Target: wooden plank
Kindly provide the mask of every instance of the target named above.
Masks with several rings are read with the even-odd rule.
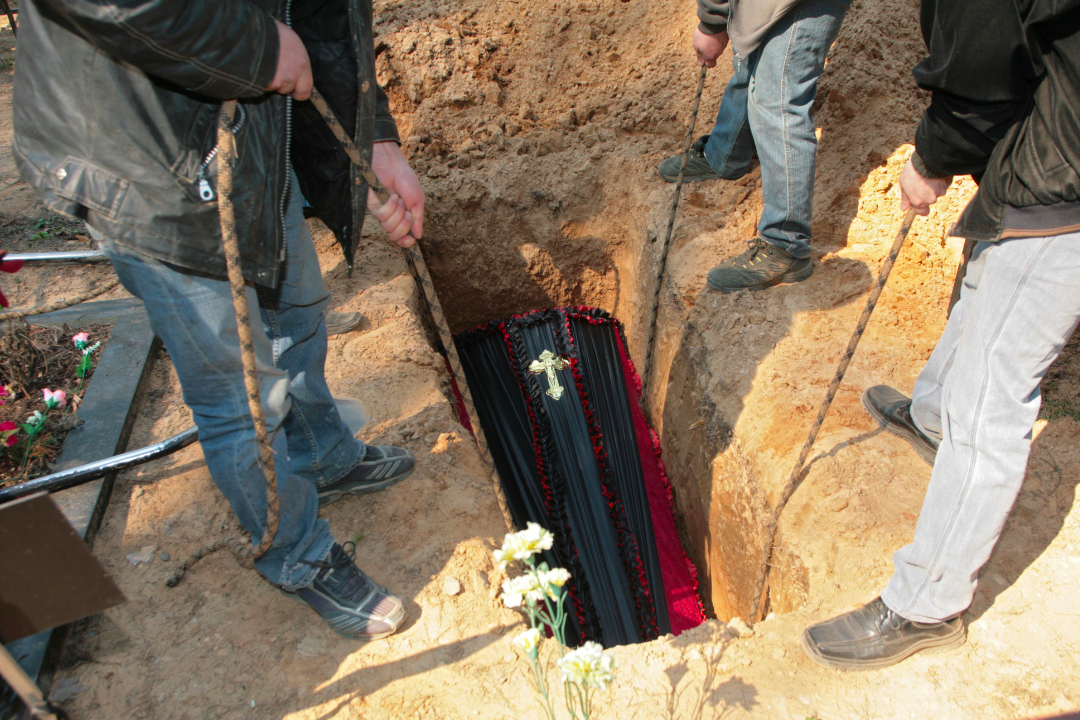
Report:
[[[47,493],[39,493],[0,505],[0,640],[11,641],[60,626],[103,611],[124,601],[123,595]]]

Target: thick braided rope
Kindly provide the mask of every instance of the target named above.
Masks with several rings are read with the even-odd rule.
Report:
[[[0,313],[0,322],[39,315],[64,309],[87,301],[109,292],[119,284],[118,279],[104,283],[72,298],[64,298],[46,305],[31,308]]]
[[[664,240],[662,245],[658,264],[649,320],[645,361],[641,375],[643,385],[642,390],[642,399],[647,398],[647,389],[650,383],[655,336],[663,279],[679,202],[695,128],[706,75],[707,67],[703,65],[700,72],[696,91],[693,102],[690,121],[685,140],[679,174],[673,198]]]
[[[513,532],[515,528],[502,485],[494,468],[489,449],[456,348],[423,255],[418,243],[405,250],[407,264],[426,302],[429,313],[449,362],[451,371],[457,380],[458,388],[471,424],[482,461],[489,472],[495,496],[508,531]],[[310,99],[365,181],[384,204],[389,198],[389,193],[375,175],[370,165],[350,138],[325,100],[314,88]]]
[[[915,215],[914,209],[908,209],[889,253],[883,263],[878,277],[871,290],[854,332],[842,356],[833,379],[802,449],[771,516],[767,529],[762,561],[757,576],[754,592],[754,605],[751,621],[760,620],[764,605],[766,586],[779,519],[798,483],[799,477],[866,327],[911,228]]]
[[[233,184],[233,164],[235,157],[235,140],[232,129],[237,104],[234,99],[223,103],[218,122],[218,206],[226,266],[237,324],[246,393],[259,451],[259,458],[266,482],[267,500],[266,527],[258,545],[253,549],[246,543],[236,538],[222,539],[201,548],[174,571],[165,584],[170,587],[176,586],[192,566],[203,558],[222,549],[230,549],[245,567],[269,551],[277,532],[279,516],[279,503],[274,458],[266,428],[266,423],[260,394],[251,321],[235,225],[235,212],[231,197]]]
[[[277,531],[279,511],[277,484],[273,453],[267,432],[264,412],[262,406],[246,287],[242,271],[238,239],[236,235],[234,207],[232,201],[233,164],[235,156],[235,139],[232,129],[236,108],[236,101],[229,101],[223,104],[218,125],[219,156],[218,161],[218,180],[219,212],[227,271],[238,328],[245,387],[266,485],[268,506],[265,531],[259,543],[251,553],[256,560],[270,549]]]

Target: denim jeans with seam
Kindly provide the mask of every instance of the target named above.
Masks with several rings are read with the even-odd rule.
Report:
[[[757,230],[765,240],[797,258],[809,258],[817,140],[811,112],[827,53],[838,33],[851,0],[806,0],[777,23],[758,47],[746,57],[734,54],[734,73],[724,93],[715,124],[703,151],[712,169],[724,178],[735,179],[749,172],[755,148],[761,167],[763,210]]]
[[[941,441],[912,543],[894,553],[894,573],[881,596],[886,605],[903,617],[920,622],[936,622],[950,618],[970,607],[976,589],[979,571],[989,558],[1023,483],[1032,441],[1032,432],[1041,404],[1040,381],[1076,329],[1080,312],[1080,232],[1049,237],[1013,239],[977,244],[966,272],[960,297],[932,354],[916,381],[911,414],[921,431]]]
[[[330,296],[324,287],[315,248],[302,213],[302,196],[294,175],[286,215],[286,264],[281,284],[275,291],[247,289],[249,308],[259,308],[262,322],[252,323],[262,400],[275,457],[280,508],[278,529],[272,549],[256,562],[256,568],[270,581],[291,590],[309,585],[318,570],[309,564],[326,558],[333,541],[327,522],[318,518],[317,487],[341,479],[364,453],[364,446],[342,421],[326,383],[324,368],[328,346],[323,314]],[[143,300],[152,327],[166,347],[199,430],[199,438],[212,478],[256,543],[265,531],[266,491],[245,391],[236,321],[228,281],[198,276],[106,241],[102,242],[125,289]]]

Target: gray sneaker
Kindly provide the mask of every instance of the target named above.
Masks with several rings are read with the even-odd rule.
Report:
[[[684,175],[684,182],[692,182],[718,179],[722,177],[712,169],[704,155],[704,147],[710,136],[705,135],[697,139],[691,147]],[[659,175],[668,182],[677,182],[679,176],[683,155],[682,154],[664,159],[658,166]]]
[[[379,446],[367,445],[365,454],[345,476],[333,483],[318,489],[319,505],[323,507],[336,501],[346,494],[358,495],[382,490],[404,479],[413,471],[415,463],[414,458],[408,450],[392,446]]]
[[[332,629],[344,636],[354,639],[369,640],[383,638],[396,632],[407,619],[407,613],[401,600],[373,580],[353,563],[355,545],[349,541],[343,546],[335,543],[324,561],[309,564],[320,569],[311,585],[292,592],[283,590],[288,597],[302,601],[318,612]]]
[[[351,312],[347,313],[334,310],[328,310],[325,314],[325,319],[328,336],[349,332],[359,326],[363,319],[361,312]]]
[[[810,277],[813,271],[811,258],[802,259],[793,257],[783,250],[767,242],[759,236],[747,242],[748,246],[746,251],[717,265],[708,273],[707,282],[711,288],[726,294],[742,289],[759,290],[783,283],[799,282]]]
[[[865,390],[860,400],[868,414],[889,432],[902,438],[908,442],[922,459],[932,466],[935,461],[938,443],[922,432],[914,422],[910,413],[911,399],[888,386],[878,385]]]

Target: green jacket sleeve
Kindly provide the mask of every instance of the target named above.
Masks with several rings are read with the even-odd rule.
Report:
[[[729,13],[729,0],[698,0],[698,9],[699,29],[706,34],[714,35],[727,30]]]
[[[256,96],[265,93],[276,71],[279,42],[276,24],[271,16],[246,0],[138,0],[122,3],[103,0],[34,0],[42,12],[115,58],[131,64],[149,75],[171,82],[189,91],[219,99]]]

